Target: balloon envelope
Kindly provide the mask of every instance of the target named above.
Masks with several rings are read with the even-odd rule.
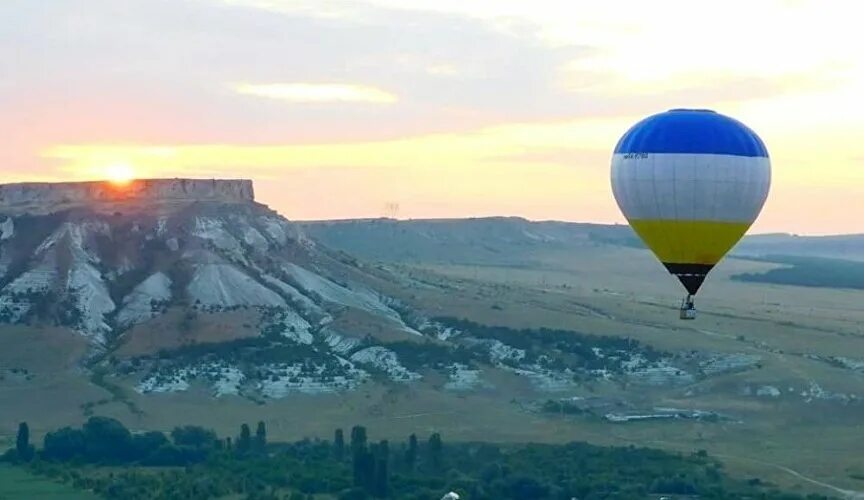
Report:
[[[737,120],[709,110],[675,109],[646,118],[629,129],[618,142],[613,155],[611,177],[614,196],[622,212],[634,230],[670,272],[678,277],[690,294],[695,294],[710,271],[741,238],[756,219],[766,201],[771,179],[769,155],[763,142],[752,130]]]

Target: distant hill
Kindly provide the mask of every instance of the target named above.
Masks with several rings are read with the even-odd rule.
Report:
[[[618,246],[643,247],[642,243],[629,226],[549,221],[532,221],[515,217],[413,220],[373,219],[305,222],[299,223],[307,235],[329,246],[369,260],[386,261],[420,261],[458,263],[482,263],[491,264],[529,262],[533,252],[542,249],[565,249],[575,247],[614,245]],[[813,237],[784,234],[766,234],[745,237],[732,251],[733,255],[755,257],[778,255],[864,261],[864,235],[846,235]]]
[[[742,255],[754,255],[759,256],[780,255],[835,259],[854,261],[864,261],[864,234],[835,235],[827,236],[802,236],[786,234],[765,234],[748,236],[735,248],[734,253]]]
[[[486,218],[414,220],[404,221],[389,219],[367,219],[309,222],[297,222],[308,236],[326,245],[368,260],[381,261],[420,261],[458,263],[515,263],[531,260],[531,254],[539,248],[551,248],[564,249],[576,246],[616,245],[642,247],[642,243],[629,226],[549,221],[536,222],[516,217],[490,217]]]
[[[823,288],[839,288],[859,290],[864,290],[864,262],[816,257],[788,256],[776,256],[770,255],[765,257],[753,257],[753,259],[773,263],[783,264],[783,267],[775,268],[763,273],[744,273],[732,276],[732,279],[747,282],[755,282]]]

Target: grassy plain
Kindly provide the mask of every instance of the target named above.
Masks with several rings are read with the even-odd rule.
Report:
[[[94,500],[98,497],[88,492],[74,489],[70,486],[57,483],[45,478],[31,474],[23,469],[4,465],[0,465],[0,500]]]
[[[656,391],[655,405],[716,410],[737,416],[739,422],[719,424],[672,422],[617,424],[571,420],[538,423],[538,439],[571,436],[612,444],[630,443],[685,450],[703,448],[724,458],[732,469],[807,490],[812,487],[831,492],[789,472],[784,467],[843,489],[864,490],[861,471],[864,466],[864,411],[860,399],[847,403],[800,396],[814,384],[826,393],[864,396],[864,373],[831,365],[829,357],[864,358],[864,295],[862,291],[812,288],[732,281],[730,276],[744,272],[760,272],[774,268],[774,264],[732,259],[723,262],[711,275],[697,298],[698,318],[691,322],[677,320],[677,306],[684,289],[647,252],[636,249],[605,247],[535,255],[535,263],[524,266],[489,266],[430,264],[400,267],[401,271],[420,280],[454,287],[446,296],[424,297],[427,309],[494,325],[561,328],[602,335],[624,335],[669,351],[699,350],[760,355],[762,368],[719,377],[674,390]],[[742,386],[775,386],[783,392],[778,398],[758,398],[741,394]],[[522,433],[534,426],[522,424]]]
[[[214,400],[205,388],[193,386],[187,393],[141,395],[131,390],[131,380],[108,379],[127,388],[123,397],[135,405],[111,400],[112,394],[94,384],[69,360],[81,358],[80,346],[74,342],[57,349],[52,362],[33,349],[0,356],[0,363],[26,365],[33,378],[0,380],[0,432],[9,440],[19,419],[30,420],[37,442],[44,430],[84,420],[82,404],[99,402],[96,413],[120,418],[131,428],[169,430],[175,425],[191,423],[212,427],[222,434],[236,433],[241,423],[265,420],[272,441],[310,437],[330,438],[334,428],[365,424],[373,435],[401,440],[414,431],[421,436],[440,431],[446,441],[558,442],[583,439],[596,444],[651,446],[690,452],[701,448],[721,457],[732,472],[774,482],[794,490],[838,494],[844,491],[864,491],[864,404],[859,400],[828,399],[801,395],[817,387],[826,394],[864,397],[864,373],[830,364],[829,357],[864,359],[864,292],[732,281],[731,275],[773,269],[776,264],[732,259],[723,262],[711,275],[697,298],[698,318],[688,323],[677,319],[677,306],[684,289],[645,251],[631,248],[587,246],[581,249],[535,253],[530,263],[519,266],[497,265],[389,264],[402,279],[400,297],[429,315],[464,317],[477,322],[519,328],[551,327],[601,335],[627,336],[667,351],[697,350],[759,355],[761,368],[709,378],[684,387],[624,388],[601,384],[582,386],[561,393],[537,394],[524,379],[505,373],[490,373],[491,388],[465,393],[444,391],[434,375],[417,384],[366,384],[355,392],[320,396],[299,395],[263,402],[230,395]],[[617,424],[594,418],[542,414],[527,409],[528,404],[548,397],[594,396],[639,398],[654,406],[712,410],[735,417],[725,422],[663,421]],[[775,386],[781,393],[776,397],[760,397],[742,392],[745,387]],[[27,332],[3,329],[1,335],[21,335]]]

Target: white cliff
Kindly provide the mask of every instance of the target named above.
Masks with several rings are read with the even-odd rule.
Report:
[[[172,280],[162,272],[157,272],[150,276],[134,288],[123,300],[122,307],[116,318],[118,326],[125,327],[148,320],[159,314],[159,310],[154,305],[169,301],[171,297],[171,290]]]
[[[187,289],[192,300],[206,306],[217,307],[250,306],[275,307],[286,307],[285,300],[275,292],[259,283],[242,271],[233,265],[222,263],[207,263],[199,266],[194,275]]]
[[[28,212],[33,213],[49,213],[54,210],[63,209],[80,205],[92,207],[101,203],[113,203],[135,201],[158,202],[197,201],[216,201],[226,203],[240,203],[254,201],[254,192],[251,180],[179,179],[144,179],[131,181],[127,184],[117,184],[105,181],[60,183],[34,183],[0,184],[0,213]]]
[[[11,238],[14,234],[14,222],[11,217],[7,217],[0,225],[0,241],[6,240]]]

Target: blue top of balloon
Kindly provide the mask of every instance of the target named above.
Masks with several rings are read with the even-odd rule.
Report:
[[[769,157],[767,150],[762,140],[749,127],[730,117],[705,109],[674,109],[644,118],[628,130],[619,141],[614,151],[615,154],[639,153],[674,153],[697,154],[715,154],[754,157]]]

